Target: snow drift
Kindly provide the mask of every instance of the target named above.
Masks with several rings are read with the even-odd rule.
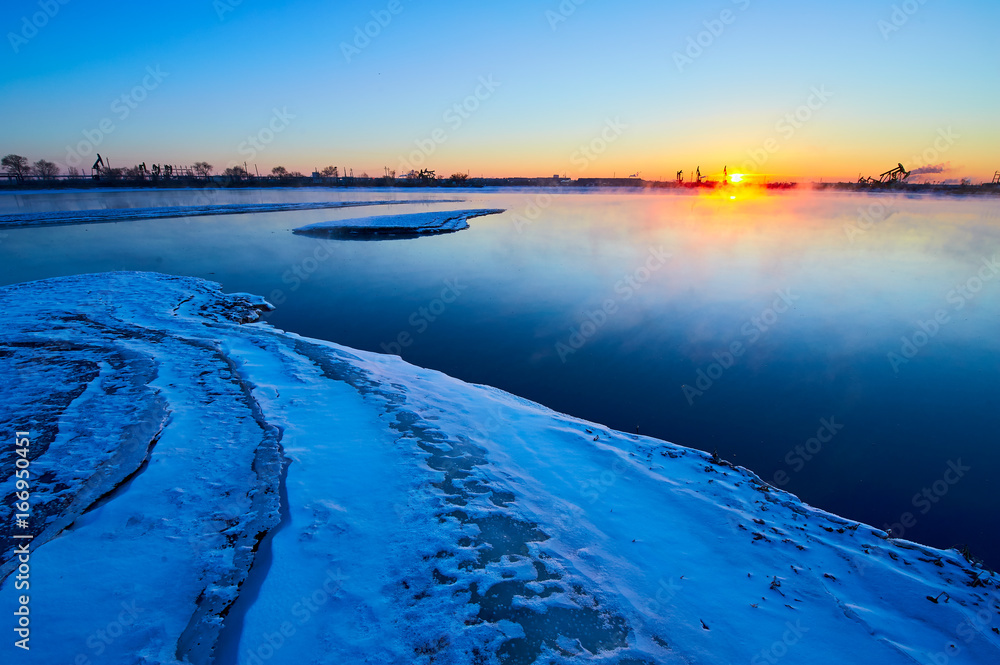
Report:
[[[848,663],[994,663],[1000,661],[1000,590],[997,577],[959,555],[888,537],[883,531],[817,510],[723,460],[658,440],[609,430],[485,386],[471,385],[398,359],[295,336],[255,321],[267,303],[248,294],[224,294],[211,282],[149,273],[114,273],[61,278],[0,288],[7,311],[0,346],[3,431],[29,430],[32,441],[31,589],[32,649],[25,653],[3,640],[3,662],[52,663],[620,663]],[[13,543],[6,530],[0,548],[3,598],[15,595]],[[11,505],[14,482],[9,463],[0,470],[0,492]]]

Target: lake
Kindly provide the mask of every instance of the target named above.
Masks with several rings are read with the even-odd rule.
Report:
[[[362,349],[387,352],[471,382],[489,384],[581,418],[717,453],[818,507],[942,548],[964,544],[994,567],[1000,564],[1000,509],[994,479],[1000,471],[998,379],[1000,364],[1000,198],[818,192],[712,194],[472,189],[359,190],[266,189],[262,190],[117,190],[0,194],[0,213],[75,209],[341,200],[465,199],[463,204],[426,202],[409,205],[201,217],[5,231],[0,238],[0,282],[5,284],[84,272],[143,270],[201,277],[222,283],[225,290],[264,294],[278,306],[266,319],[276,327]],[[504,214],[473,219],[466,231],[434,237],[373,242],[323,240],[291,234],[293,227],[332,219],[460,208],[506,208]]]

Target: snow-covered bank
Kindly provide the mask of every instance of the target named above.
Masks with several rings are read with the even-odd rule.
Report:
[[[472,385],[387,357],[287,334],[255,321],[264,301],[245,294],[223,295],[212,282],[145,273],[114,273],[63,278],[1,288],[6,311],[0,338],[0,394],[4,432],[30,429],[32,442],[31,653],[25,654],[4,640],[3,662],[190,663],[211,663],[217,642],[224,657],[243,663],[530,663],[535,662],[690,663],[993,663],[1000,659],[1000,591],[998,579],[952,552],[926,548],[806,506],[748,473],[700,452],[581,421],[489,387]],[[15,596],[13,544],[3,533],[0,598]],[[11,505],[13,463],[0,468],[0,491]],[[256,595],[246,608],[230,609],[248,589]],[[258,545],[271,530],[266,566]]]
[[[468,220],[475,217],[503,213],[503,209],[477,209],[467,210],[376,216],[316,223],[297,228],[292,231],[297,234],[330,237],[407,237],[455,232],[469,227]]]
[[[115,222],[184,217],[296,211],[383,205],[398,205],[428,203],[457,203],[461,200],[414,199],[408,200],[278,203],[156,207],[150,208],[128,208],[96,209],[76,211],[59,211],[0,215],[0,229],[7,227],[43,226]]]

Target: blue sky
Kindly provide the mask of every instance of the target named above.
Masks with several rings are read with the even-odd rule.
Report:
[[[778,177],[857,178],[924,155],[949,168],[939,177],[989,178],[1000,165],[997,73],[993,49],[1000,5],[986,0],[808,3],[779,0],[722,0],[707,3],[528,1],[484,4],[411,0],[336,3],[313,0],[273,3],[258,0],[181,0],[168,3],[98,2],[4,2],[0,18],[5,37],[2,47],[0,150],[67,164],[76,148],[104,154],[115,164],[209,161],[218,169],[244,160],[266,171],[278,164],[302,171],[331,164],[373,174],[417,164],[445,173],[599,176],[637,172],[655,178],[700,165],[705,173],[746,166]],[[803,110],[815,88],[830,92],[827,99]],[[939,131],[949,129],[954,141],[933,147]],[[778,127],[786,114],[797,112],[807,120]],[[353,41],[366,24],[375,36]],[[622,130],[605,133],[609,120]],[[466,103],[461,116],[452,106]]]

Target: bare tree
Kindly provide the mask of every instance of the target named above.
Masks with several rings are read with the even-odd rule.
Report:
[[[80,176],[80,171],[77,167],[71,166],[67,168],[67,174],[70,178],[75,179]]]
[[[16,178],[19,182],[23,181],[23,176],[30,172],[30,167],[27,158],[16,154],[8,154],[0,160],[0,165],[6,170],[8,174]]]
[[[334,177],[334,178],[338,177],[338,167],[334,166],[327,166],[322,169],[321,175],[327,177]]]
[[[33,168],[34,173],[46,180],[53,180],[60,172],[60,168],[54,163],[44,159],[40,159],[34,163]]]
[[[232,166],[234,167],[229,167],[224,170],[223,175],[227,176],[234,180],[241,180],[247,178],[247,171],[243,167],[239,166]]]
[[[286,178],[289,174],[287,169],[283,166],[279,166],[272,168],[271,174],[279,178]]]
[[[214,167],[206,162],[202,161],[200,162],[195,162],[192,167],[192,171],[197,175],[203,177],[207,179],[210,175]]]
[[[468,179],[469,175],[466,173],[455,173],[450,176],[450,180],[456,183],[464,183]]]

